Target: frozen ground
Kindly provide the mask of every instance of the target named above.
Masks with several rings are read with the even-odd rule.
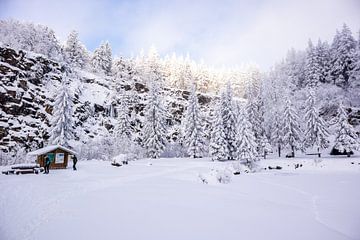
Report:
[[[300,158],[293,160],[275,158],[261,161],[263,166],[284,166],[282,170],[267,170],[259,173],[234,176],[229,184],[207,185],[199,182],[198,173],[208,173],[212,167],[221,168],[228,164],[208,162],[206,158],[200,160],[184,159],[166,159],[152,160],[152,165],[146,160],[140,160],[119,168],[111,166],[109,162],[93,161],[79,162],[77,173],[69,169],[51,171],[49,175],[0,176],[0,240],[52,239],[121,239],[176,240],[248,239],[317,239],[360,239],[360,158],[326,158],[320,163],[313,162],[313,159]],[[294,163],[303,163],[303,168],[294,169]]]

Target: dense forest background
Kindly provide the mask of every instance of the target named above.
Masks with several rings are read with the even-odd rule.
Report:
[[[345,24],[335,32],[332,42],[310,39],[306,50],[291,49],[281,62],[275,64],[269,72],[263,72],[256,65],[228,68],[216,68],[195,61],[189,56],[174,55],[160,56],[154,47],[131,58],[122,56],[114,57],[109,42],[104,42],[93,52],[89,52],[80,41],[76,30],[70,33],[65,43],[60,43],[53,30],[45,26],[11,20],[0,21],[0,139],[1,165],[24,161],[26,152],[48,144],[62,144],[76,149],[83,159],[110,159],[119,153],[134,153],[140,157],[181,156],[201,157],[210,156],[215,160],[243,159],[251,161],[270,152],[294,155],[296,151],[329,151],[334,147],[341,151],[349,152],[359,147],[360,101],[360,32],[356,37]]]

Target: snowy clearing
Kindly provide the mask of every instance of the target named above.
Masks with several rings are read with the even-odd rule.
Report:
[[[221,184],[205,185],[199,179],[199,174],[208,172],[213,168],[223,168],[230,163],[212,162],[207,159],[175,159],[139,160],[118,168],[111,166],[110,162],[98,161],[83,161],[78,163],[78,171],[74,172],[70,169],[50,171],[49,175],[0,176],[0,239],[14,240],[41,239],[190,239],[324,239],[360,239],[360,189],[360,157],[324,158],[322,162],[315,163],[313,158],[279,159],[275,158],[261,161],[263,167],[282,165],[283,170],[265,170],[258,173],[233,176],[230,184]],[[294,170],[295,163],[300,163],[304,166]]]

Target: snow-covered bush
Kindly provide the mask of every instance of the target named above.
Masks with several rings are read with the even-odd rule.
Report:
[[[161,155],[161,157],[168,158],[175,158],[182,157],[187,155],[187,150],[179,143],[174,142],[176,143],[171,143],[167,144],[164,151]]]
[[[228,168],[229,170],[233,172],[233,174],[237,174],[248,173],[252,171],[245,165],[241,163],[239,162],[241,161],[235,161],[237,162],[233,162]]]
[[[231,182],[231,179],[233,174],[229,169],[225,168],[223,169],[212,169],[210,172],[206,173],[199,174],[199,179],[200,179],[202,183],[207,184],[220,184],[218,183],[226,184]]]
[[[10,153],[5,153],[7,152],[0,151],[0,166],[3,166],[11,164],[13,162],[13,158]]]
[[[112,158],[112,161],[115,162],[119,163],[133,161],[138,159],[138,156],[136,154],[132,154],[130,153],[128,154],[120,154]]]
[[[116,156],[120,154],[134,155],[137,158],[141,158],[145,155],[144,151],[137,143],[133,142],[126,138],[118,138],[110,136],[106,137],[100,137],[89,140],[87,143],[80,144],[75,148],[78,154],[78,158],[82,160],[88,160],[97,159],[106,161],[110,161]]]
[[[16,145],[11,152],[7,153],[6,152],[0,151],[0,166],[10,165],[24,163],[29,161],[26,154],[28,154],[27,153],[24,147],[17,145]]]
[[[229,170],[235,174],[250,173],[258,172],[261,171],[261,167],[256,163],[258,162],[235,161],[237,162],[234,162],[230,165],[228,167]]]

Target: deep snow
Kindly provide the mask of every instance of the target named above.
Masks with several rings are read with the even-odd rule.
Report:
[[[207,159],[175,159],[139,160],[118,168],[111,166],[110,162],[98,161],[79,161],[77,171],[67,170],[53,170],[47,175],[0,176],[0,240],[51,239],[165,239],[193,240],[230,239],[360,239],[360,187],[360,158],[325,158],[319,163],[314,162],[314,158],[279,159],[275,158],[261,161],[262,166],[284,166],[282,170],[268,170],[257,173],[233,176],[230,184],[221,184],[205,185],[199,180],[198,173],[207,173],[213,168],[223,168],[230,163],[212,162]],[[295,170],[294,163],[302,163],[303,167]]]

